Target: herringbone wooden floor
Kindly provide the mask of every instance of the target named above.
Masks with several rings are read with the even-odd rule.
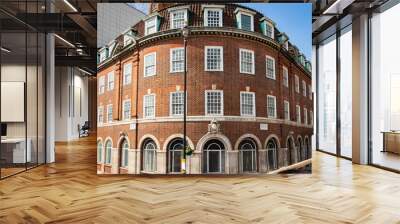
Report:
[[[95,163],[96,157],[95,138],[89,138],[84,140],[68,144],[57,145],[57,163],[40,167],[22,174],[0,181],[0,223],[164,223],[335,223],[400,223],[400,175],[381,170],[373,167],[353,165],[348,161],[320,153],[314,153],[313,166],[313,175],[303,174],[233,177],[165,177],[97,176]]]

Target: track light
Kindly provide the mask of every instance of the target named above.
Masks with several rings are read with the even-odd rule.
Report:
[[[55,36],[56,37],[60,40],[64,42],[66,44],[73,48],[75,48],[75,45],[70,42],[57,34],[54,34]]]
[[[78,69],[79,70],[84,73],[90,76],[93,75],[91,73],[79,67],[77,67]]]
[[[64,0],[64,3],[68,5],[74,12],[78,12],[77,8],[74,7],[68,0]]]
[[[6,48],[2,47],[0,48],[2,52],[3,51],[7,53],[10,53],[12,51]]]

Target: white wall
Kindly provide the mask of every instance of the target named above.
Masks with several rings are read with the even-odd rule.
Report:
[[[71,67],[56,67],[55,76],[55,127],[55,141],[69,141],[79,138],[78,125],[83,125],[88,119],[88,78],[84,76],[84,74],[75,68]]]

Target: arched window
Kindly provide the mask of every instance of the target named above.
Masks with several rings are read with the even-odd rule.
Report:
[[[172,173],[176,173],[181,172],[181,160],[183,157],[183,139],[181,138],[176,138],[171,141],[168,146],[168,172]]]
[[[121,144],[121,167],[126,167],[128,166],[129,154],[128,155],[129,151],[129,145],[127,140],[125,139],[124,139]]]
[[[297,158],[297,162],[299,162],[303,160],[304,156],[304,152],[303,148],[302,139],[299,137],[297,141],[297,154],[298,154]]]
[[[103,149],[103,145],[101,141],[98,141],[97,144],[97,163],[102,163],[102,157]]]
[[[157,148],[155,143],[153,140],[149,139],[145,141],[145,142],[143,145],[143,170],[148,172],[152,172],[156,171],[156,161],[157,163],[156,156],[156,152]]]
[[[244,140],[239,144],[240,167],[242,172],[256,172],[257,157],[256,156],[256,144],[252,139],[248,138]]]
[[[310,150],[311,148],[309,144],[309,139],[307,138],[305,138],[304,149],[305,147],[305,159],[309,159],[311,156],[311,150]]]
[[[203,172],[206,173],[221,173],[225,172],[225,150],[224,145],[221,141],[214,139],[209,141],[204,145],[203,154]]]
[[[290,165],[295,163],[296,159],[296,156],[294,143],[293,139],[290,137],[289,139],[288,137],[287,144],[287,164],[285,165]]]
[[[112,158],[111,160],[112,154],[112,144],[111,140],[107,140],[105,147],[105,163],[107,164],[111,164]]]
[[[268,170],[274,170],[278,168],[278,160],[277,151],[278,147],[275,139],[273,138],[271,138],[267,143],[267,154]]]

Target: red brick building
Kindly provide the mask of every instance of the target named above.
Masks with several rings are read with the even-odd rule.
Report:
[[[183,146],[184,56],[182,28],[187,23],[190,32],[187,38],[186,59],[187,67],[187,144],[195,152],[187,158],[187,173],[195,174],[204,173],[223,173],[232,174],[246,172],[268,172],[310,158],[313,112],[313,102],[311,88],[311,65],[294,45],[290,43],[289,38],[275,27],[275,23],[255,10],[234,4],[173,4],[152,4],[150,13],[146,19],[140,22],[107,46],[99,51],[98,80],[98,173],[179,173]]]

